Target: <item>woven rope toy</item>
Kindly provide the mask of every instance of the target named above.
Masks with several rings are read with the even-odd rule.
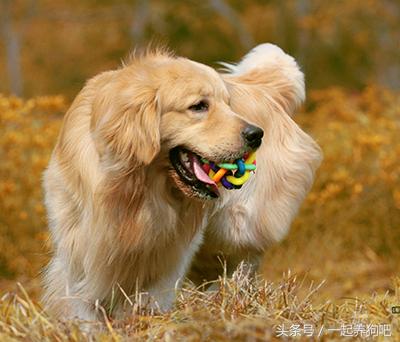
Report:
[[[250,153],[243,156],[243,158],[235,160],[235,163],[226,163],[216,164],[205,159],[202,159],[203,164],[202,167],[204,171],[208,174],[209,178],[213,180],[219,186],[223,186],[227,189],[238,189],[249,179],[251,171],[255,171],[256,167],[256,155],[255,151]]]

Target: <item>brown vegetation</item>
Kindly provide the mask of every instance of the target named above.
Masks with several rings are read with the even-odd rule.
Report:
[[[179,297],[175,311],[162,315],[135,314],[127,322],[108,322],[103,331],[91,332],[98,339],[119,339],[129,336],[144,339],[243,340],[245,336],[263,339],[274,336],[278,324],[311,324],[315,327],[339,326],[343,323],[350,324],[356,318],[365,323],[391,323],[392,334],[400,334],[398,317],[390,313],[391,305],[400,305],[398,273],[400,227],[400,139],[398,134],[400,126],[400,105],[398,93],[372,86],[359,93],[348,93],[339,88],[311,91],[304,111],[297,116],[298,123],[314,136],[323,149],[325,158],[316,178],[316,182],[286,240],[268,250],[261,270],[267,283],[261,280],[250,281],[242,274],[230,279],[221,278],[217,292],[199,292],[188,283]],[[0,227],[0,267],[3,296],[0,305],[0,329],[4,337],[37,340],[79,340],[88,334],[79,328],[76,322],[62,323],[54,321],[39,308],[22,289],[16,289],[14,279],[19,279],[32,298],[36,298],[39,291],[38,274],[47,259],[47,232],[40,185],[42,171],[46,164],[60,125],[61,115],[66,106],[62,97],[41,97],[28,100],[1,96],[0,101]],[[281,277],[290,268],[294,276]]]

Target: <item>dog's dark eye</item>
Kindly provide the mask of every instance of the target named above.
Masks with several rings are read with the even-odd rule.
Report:
[[[204,112],[208,110],[209,106],[208,102],[204,100],[202,100],[197,103],[189,107],[189,111],[190,110],[194,112]]]

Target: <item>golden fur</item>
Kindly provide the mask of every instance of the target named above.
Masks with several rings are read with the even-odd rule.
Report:
[[[54,249],[54,254],[45,274],[45,304],[59,317],[99,318],[95,304],[100,304],[115,316],[124,316],[123,300],[139,291],[145,291],[152,299],[152,305],[163,310],[170,307],[174,299],[174,289],[187,272],[194,256],[204,241],[200,256],[213,255],[222,251],[233,258],[233,266],[243,258],[259,255],[269,243],[283,237],[312,183],[314,172],[320,161],[320,151],[315,142],[298,127],[291,118],[293,111],[304,99],[303,75],[292,58],[273,45],[264,44],[255,48],[238,66],[229,66],[229,73],[219,74],[207,66],[160,51],[135,57],[120,69],[103,73],[90,80],[76,98],[65,116],[61,132],[44,177],[45,197]],[[171,169],[168,152],[173,147],[184,145],[200,155],[217,162],[241,156],[245,150],[241,132],[250,122],[264,129],[264,141],[257,154],[257,172],[241,190],[229,191],[221,190],[221,197],[215,200],[197,200]],[[189,112],[188,107],[206,97],[210,107],[206,114]],[[208,271],[199,262],[195,264],[197,271]]]

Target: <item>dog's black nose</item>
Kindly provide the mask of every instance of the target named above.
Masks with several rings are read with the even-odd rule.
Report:
[[[243,136],[245,140],[247,145],[253,149],[254,149],[258,148],[261,144],[264,133],[262,129],[256,126],[252,125],[247,125],[245,129],[242,132],[242,136]]]

